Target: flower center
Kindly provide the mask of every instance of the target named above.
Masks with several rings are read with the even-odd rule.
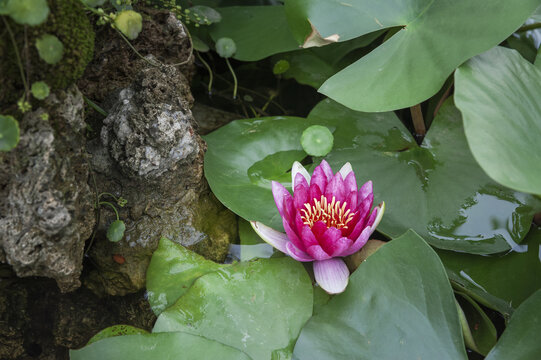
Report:
[[[314,206],[309,203],[304,204],[305,209],[301,209],[301,218],[304,224],[311,227],[318,221],[322,221],[329,227],[334,227],[338,229],[346,229],[348,228],[347,224],[352,220],[355,214],[349,209],[346,210],[347,205],[346,201],[342,204],[333,197],[331,202],[329,203],[326,197],[322,195],[320,200],[314,199]]]

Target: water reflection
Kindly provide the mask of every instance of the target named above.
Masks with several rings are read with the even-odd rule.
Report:
[[[512,251],[522,253],[528,251],[528,245],[522,245],[518,244],[522,239],[520,235],[525,233],[529,227],[530,223],[526,215],[532,211],[531,207],[523,205],[518,196],[510,196],[502,191],[492,191],[491,193],[485,192],[480,192],[466,200],[458,215],[450,225],[445,225],[441,219],[434,220],[428,226],[429,234],[437,239],[453,241],[458,239],[471,242],[483,241],[487,242],[492,238],[505,241]],[[492,240],[491,245],[497,240]],[[521,221],[524,217],[527,221]]]

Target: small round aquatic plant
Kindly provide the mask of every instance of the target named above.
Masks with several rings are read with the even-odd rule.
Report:
[[[350,163],[346,163],[335,175],[329,164],[324,160],[314,170],[312,177],[299,162],[295,162],[292,167],[293,196],[278,182],[272,181],[272,190],[275,202],[283,221],[285,234],[258,222],[251,222],[253,228],[263,240],[298,261],[305,262],[312,262],[316,281],[328,293],[334,294],[343,292],[348,284],[349,271],[342,257],[350,255],[358,251],[364,246],[382,218],[386,206],[383,202],[372,210],[374,197],[372,181],[368,181],[359,189]]]

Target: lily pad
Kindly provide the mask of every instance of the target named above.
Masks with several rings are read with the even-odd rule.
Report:
[[[19,141],[19,133],[20,135],[19,125],[16,119],[11,116],[7,115],[0,115],[0,151],[9,151],[15,147]]]
[[[541,358],[541,342],[539,342],[539,335],[541,332],[541,289],[526,300],[517,310],[512,317],[507,327],[496,345],[486,358],[486,360],[528,359],[537,359]]]
[[[312,125],[304,130],[301,136],[301,144],[306,153],[313,156],[324,156],[328,154],[332,149],[333,145],[333,134],[327,127],[319,125]]]
[[[352,58],[357,54],[358,50],[368,45],[383,33],[378,31],[344,42],[336,43],[321,47],[315,47],[278,54],[272,58],[276,61],[287,61],[290,67],[282,74],[285,79],[294,78],[298,83],[311,86],[317,89],[329,78],[350,64],[356,59]]]
[[[459,68],[455,74],[455,99],[457,106],[463,114],[465,131],[469,146],[475,158],[490,177],[502,184],[517,190],[541,195],[541,140],[541,104],[539,100],[541,96],[541,70],[527,61],[516,51],[500,47],[497,47],[470,60]]]
[[[91,344],[79,350],[70,350],[70,360],[94,360],[117,359],[143,360],[156,359],[172,359],[181,358],[185,360],[213,359],[234,360],[253,360],[242,352],[229,346],[198,336],[191,334],[179,332],[171,332],[169,333],[160,333],[118,336],[106,338]],[[176,354],[183,354],[178,358]]]
[[[185,294],[196,279],[210,272],[216,271],[224,266],[210,261],[178,244],[165,238],[161,238],[157,249],[153,254],[146,275],[146,285],[149,304],[155,313],[159,314],[167,308],[174,304],[181,296]]]
[[[506,254],[498,254],[490,256],[480,256],[441,250],[437,251],[449,274],[450,279],[463,291],[482,304],[495,310],[499,311],[507,317],[512,314],[512,309],[517,307],[534,292],[541,288],[541,261],[539,257],[539,250],[541,246],[541,228],[534,227],[521,244],[512,251]]]
[[[329,100],[325,100],[314,108],[307,119],[288,117],[263,118],[250,120],[237,120],[206,136],[209,148],[205,158],[205,174],[214,193],[229,208],[247,220],[256,220],[276,229],[281,229],[282,224],[270,190],[271,180],[279,181],[290,187],[290,168],[294,160],[300,161],[304,159],[299,140],[303,130],[310,125],[320,125],[334,128],[334,147],[326,159],[336,171],[346,162],[351,162],[359,184],[373,180],[376,202],[386,201],[386,212],[377,230],[392,238],[398,236],[411,227],[432,245],[441,248],[479,254],[499,253],[516,247],[528,232],[534,213],[541,208],[541,202],[532,196],[502,187],[490,179],[478,165],[469,151],[463,131],[461,115],[449,100],[440,110],[422,145],[418,145],[394,113],[368,113],[356,112]],[[258,168],[256,172],[250,170],[257,164]]]
[[[320,307],[317,314],[312,317],[303,329],[295,347],[294,355],[300,360],[337,359],[447,359],[451,360],[467,359],[458,316],[452,291],[440,260],[428,244],[413,231],[409,231],[381,248],[364,262],[352,275],[348,287],[344,293],[334,296],[327,305]]]
[[[283,6],[278,5],[276,6],[238,6],[219,8],[217,9],[222,16],[222,20],[219,23],[213,24],[209,30],[212,38],[215,41],[221,38],[231,38],[237,46],[237,50],[233,57],[238,60],[245,61],[256,61],[277,53],[295,50],[298,46],[291,33],[288,26]]]
[[[311,281],[304,267],[299,263],[288,257],[274,259],[262,259],[250,262],[238,263],[200,277],[174,305],[160,314],[152,332],[183,331],[221,342],[245,352],[254,359],[261,360],[290,357],[294,343],[302,327],[312,314],[313,296]]]
[[[416,0],[397,1],[393,0],[372,1],[368,0],[329,1],[324,0],[292,0],[286,2],[286,11],[293,34],[301,44],[315,34],[322,38],[333,37],[341,42],[382,29],[401,26],[401,30],[373,51],[326,81],[318,91],[353,109],[365,111],[387,111],[411,106],[426,100],[438,91],[452,71],[467,59],[489,49],[503,41],[521,25],[539,5],[538,0],[526,0],[519,3],[500,0],[485,2],[473,2],[469,0],[446,1]]]

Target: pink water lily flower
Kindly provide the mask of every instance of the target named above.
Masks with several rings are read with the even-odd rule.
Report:
[[[284,253],[301,262],[312,262],[316,281],[328,293],[334,294],[343,292],[348,284],[349,271],[342,257],[355,253],[363,247],[379,223],[384,212],[385,204],[381,203],[371,211],[374,199],[372,182],[368,181],[359,189],[350,163],[347,163],[334,175],[329,164],[324,160],[315,169],[311,177],[305,168],[298,162],[293,163],[292,172],[293,196],[278,182],[272,181],[272,190],[275,202],[282,219],[285,234],[275,230],[259,222],[251,221],[253,228],[263,240]]]

